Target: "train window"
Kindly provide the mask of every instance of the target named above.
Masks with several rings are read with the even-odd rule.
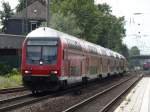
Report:
[[[68,39],[67,38],[68,47],[72,49],[76,49],[81,50],[82,49],[80,44],[76,41]]]
[[[27,49],[27,63],[30,64],[39,64],[41,60],[43,63],[44,64],[56,64],[57,60],[57,46],[28,46]]]
[[[52,47],[46,46],[44,46],[43,49],[42,55],[42,59],[44,62],[44,64],[56,64],[57,58],[57,47],[55,46],[50,46]]]
[[[93,46],[90,46],[89,44],[88,49],[89,47],[89,52],[91,53],[98,54],[97,50],[98,49]]]
[[[97,67],[95,66],[90,66],[90,74],[96,74],[97,72]]]
[[[77,66],[70,66],[70,75],[75,76],[79,75],[80,73],[80,68]]]
[[[27,49],[27,63],[30,64],[38,64],[41,58],[41,47],[39,46],[28,46]]]

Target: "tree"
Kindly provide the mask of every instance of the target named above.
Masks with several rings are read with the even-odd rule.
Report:
[[[74,15],[75,15],[77,27],[78,25],[81,30],[79,38],[80,38],[91,41],[96,40],[95,38],[95,34],[93,33],[95,26],[96,23],[97,25],[96,19],[96,15],[95,11],[94,0],[72,0],[74,1],[66,0],[61,0],[63,1],[57,0],[52,0],[52,6],[51,4],[52,10],[55,13],[59,13],[57,12],[63,13],[64,16],[69,16],[68,13],[70,13]]]
[[[110,6],[108,4],[104,3],[105,4],[98,4],[97,6],[99,11],[106,15],[110,15],[112,11]]]
[[[122,44],[120,52],[125,58],[126,56],[126,59],[129,59],[129,50],[125,44]]]
[[[69,16],[65,16],[61,13],[56,13],[54,14],[53,14],[51,18],[50,25],[51,27],[60,31],[73,35],[77,37],[78,37],[81,31],[81,29],[77,26],[76,21],[75,15],[71,14],[68,13]]]
[[[19,3],[16,8],[16,12],[19,12],[23,10],[26,6],[26,0],[18,0]]]
[[[140,55],[140,51],[137,46],[133,46],[130,50],[129,53],[130,57],[138,55]]]
[[[125,30],[124,26],[125,22],[124,17],[120,17],[118,18],[110,13],[113,11],[111,11],[111,7],[109,5],[105,4],[98,4],[97,7],[98,7],[99,15],[99,23],[101,23],[101,28],[102,26],[101,31],[98,35],[99,35],[98,39],[97,44],[99,44],[105,47],[109,48],[118,52],[120,52],[123,45],[122,43],[122,39],[125,35]]]
[[[102,4],[96,5],[94,4],[94,0],[71,0],[73,1],[67,0],[52,0],[51,3],[51,9],[52,13],[59,13],[65,16],[71,16],[67,14],[71,14],[75,15],[75,22],[79,28],[81,32],[79,34],[79,38],[81,38],[86,40],[103,46],[120,52],[122,48],[122,39],[125,35],[124,22],[125,24],[124,17],[121,17],[117,18],[117,17],[112,15],[111,12],[111,8],[110,6],[106,4]]]
[[[13,15],[13,12],[8,2],[2,2],[2,8],[4,8],[0,11],[0,15],[1,23],[3,26],[2,28],[2,32],[5,32],[8,19]]]

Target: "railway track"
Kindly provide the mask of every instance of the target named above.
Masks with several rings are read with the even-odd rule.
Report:
[[[11,93],[23,91],[27,90],[27,88],[23,87],[16,87],[18,88],[14,88],[2,89],[0,90],[0,94]]]
[[[85,112],[84,108],[87,109],[90,107],[86,105],[90,104],[88,105],[93,104],[95,103],[92,103],[92,102],[97,99],[101,96],[103,97],[103,96],[107,97],[104,95],[109,94],[110,96],[109,92],[123,84],[126,83],[131,80],[131,77],[129,78],[128,79],[117,84],[112,86],[112,87],[109,88],[90,97],[79,103],[74,105],[67,109],[62,112],[82,112],[84,110]],[[133,83],[122,92],[114,98],[105,104],[105,107],[104,104],[100,107],[101,106],[99,105],[98,105],[100,108],[100,110],[97,111],[100,112],[107,112],[112,106],[115,102],[117,102],[120,97],[121,97],[127,92],[140,80],[142,76],[140,76],[140,77],[136,79]],[[132,79],[136,77],[134,76],[133,76]],[[94,110],[92,111],[94,112]]]
[[[71,88],[66,90],[60,91],[58,91],[54,93],[49,94],[45,93],[44,94],[42,93],[36,96],[32,94],[30,94],[19,96],[17,97],[4,100],[1,100],[0,103],[0,112],[5,112],[19,108],[20,108],[27,105],[32,104],[36,102],[41,101],[45,99],[51,98],[62,95],[66,94],[70,92],[75,91],[78,89],[82,89],[79,87],[78,87],[71,89]]]
[[[45,99],[52,98],[62,95],[67,94],[70,92],[70,93],[77,90],[83,88],[79,86],[78,87],[71,89],[73,88],[66,89],[68,90],[58,91],[54,93],[48,94],[47,94],[43,96],[41,95],[37,97],[36,97],[31,94],[24,95],[13,98],[8,99],[4,100],[1,100],[0,103],[0,112],[6,112],[11,110],[15,110],[15,109],[23,107],[28,105],[31,104],[41,101]]]
[[[52,95],[48,95],[39,97],[35,97],[31,94],[27,94],[29,95],[25,95],[14,98],[9,99],[0,101],[0,112],[4,112],[11,111],[9,110],[15,109],[19,107],[19,108],[33,103],[35,102],[39,102],[38,101],[52,97]]]

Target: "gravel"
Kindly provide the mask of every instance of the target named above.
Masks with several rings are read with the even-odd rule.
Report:
[[[0,94],[0,101],[5,100],[12,98],[13,98],[24,95],[31,94],[31,92],[29,91],[18,91],[20,92],[16,92],[10,93]]]
[[[138,77],[134,78],[131,80],[127,82],[122,85],[121,85],[110,91],[100,96],[96,99],[91,102],[90,102],[86,105],[75,111],[73,112],[98,112],[106,105],[116,97],[119,95],[117,94],[121,94],[124,90],[125,89],[129,87],[130,87],[130,86],[137,78]]]
[[[52,98],[47,99],[33,104],[28,105],[18,109],[11,111],[12,112],[60,112],[75,104],[80,102],[85,99],[86,99],[91,96],[99,92],[104,90],[109,87],[110,87],[115,84],[117,84],[117,83],[122,81],[130,77],[131,74],[129,74],[123,77],[116,77],[111,79],[113,80],[105,80],[100,82],[102,83],[92,84],[92,85],[82,89],[82,94],[80,95],[75,95],[72,93],[65,94],[65,95]],[[102,102],[103,104],[103,101]]]

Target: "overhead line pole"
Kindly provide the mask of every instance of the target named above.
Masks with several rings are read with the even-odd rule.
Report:
[[[27,15],[28,9],[27,11],[28,5],[28,0],[26,0],[25,6],[26,4],[25,11],[25,33],[28,33],[28,19]]]
[[[47,0],[47,27],[49,27],[50,17],[50,0]]]

